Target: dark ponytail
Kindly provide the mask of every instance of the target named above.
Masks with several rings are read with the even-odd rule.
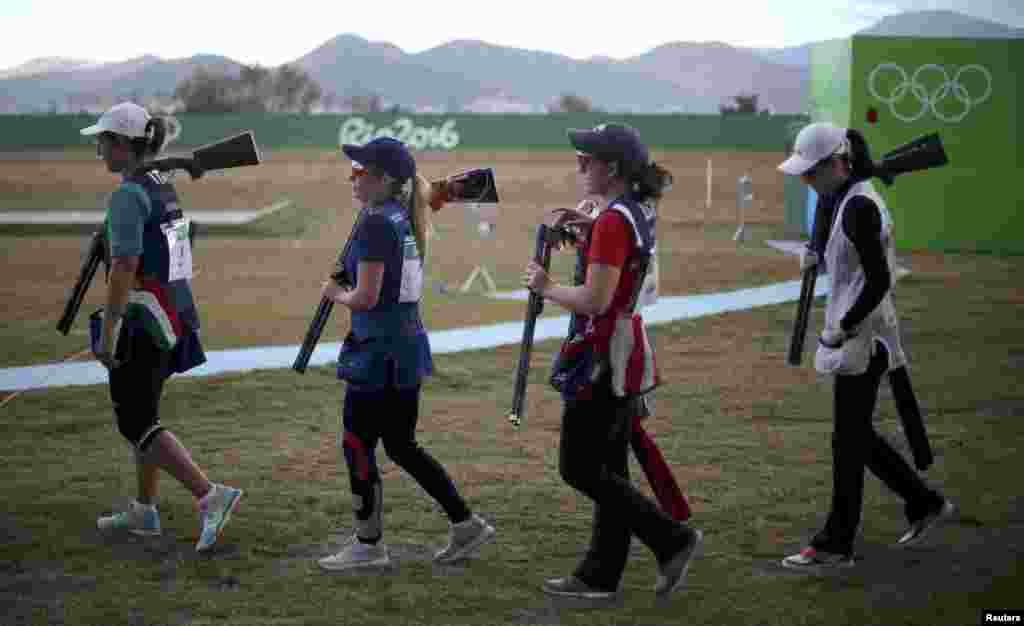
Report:
[[[132,146],[137,157],[142,158],[155,156],[159,154],[163,148],[167,134],[167,123],[165,118],[161,117],[153,117],[146,123],[145,136],[132,139]]]
[[[672,174],[661,166],[652,161],[640,170],[633,178],[631,185],[633,198],[638,202],[647,202],[652,201],[656,203],[671,186],[673,182]]]
[[[871,158],[869,147],[861,131],[851,128],[846,130],[846,136],[850,149],[848,157],[851,171],[851,175],[857,179],[863,180],[871,178],[874,174],[874,164]]]

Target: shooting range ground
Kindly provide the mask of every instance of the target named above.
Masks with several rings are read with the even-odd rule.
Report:
[[[349,162],[335,152],[286,150],[266,153],[260,166],[213,174],[194,182],[180,174],[176,180],[183,207],[201,226],[194,257],[198,274],[193,284],[201,303],[207,345],[220,348],[294,343],[302,338],[322,281],[353,223]],[[754,286],[794,278],[792,260],[761,244],[760,240],[780,237],[782,182],[774,170],[779,153],[655,152],[654,157],[673,173],[676,182],[661,204],[659,256],[663,294],[680,295]],[[426,152],[419,156],[420,171],[432,179],[479,166],[494,167],[501,201],[493,234],[485,240],[467,222],[465,206],[452,203],[433,215],[437,233],[427,267],[427,280],[460,285],[478,264],[484,264],[500,290],[518,289],[524,261],[530,253],[532,231],[547,209],[576,205],[576,178],[573,152]],[[0,355],[3,366],[55,361],[69,341],[50,330],[49,318],[60,312],[65,292],[77,275],[81,250],[88,228],[81,235],[5,237],[5,260],[8,278],[0,286],[0,295],[11,303],[5,312],[5,327],[16,347]],[[0,160],[0,206],[12,207],[38,197],[49,197],[62,208],[82,207],[83,198],[95,198],[88,207],[96,208],[117,182],[94,157],[79,151],[45,158]],[[437,329],[519,319],[522,303],[481,298],[472,303],[431,293],[424,305],[428,325]],[[293,203],[278,218],[286,220],[281,236],[249,236],[240,228],[238,236],[204,233],[202,208],[243,210],[270,205],[284,196]],[[739,247],[730,239],[736,228],[736,180],[748,172],[754,180],[754,202],[745,216],[747,228],[764,235]],[[91,288],[74,332],[85,332],[81,320],[101,302],[102,288]],[[562,281],[570,278],[571,254],[556,255],[554,266]],[[707,159],[715,161],[711,210],[705,208]],[[337,338],[344,328],[331,324],[324,338]],[[22,333],[31,326],[31,339]]]
[[[547,598],[538,589],[542,578],[569,573],[589,540],[592,505],[560,480],[558,465],[560,399],[546,382],[557,340],[534,346],[523,427],[513,432],[506,421],[518,346],[436,357],[436,375],[425,384],[417,440],[444,464],[473,509],[497,525],[497,541],[465,564],[441,567],[428,562],[447,537],[448,523],[433,502],[383,453],[385,540],[397,565],[385,573],[324,576],[312,561],[338,549],[350,531],[351,505],[346,471],[336,446],[343,390],[330,367],[311,368],[304,376],[285,370],[169,380],[160,419],[183,440],[210,478],[247,491],[213,556],[195,556],[195,516],[189,493],[165,477],[160,498],[164,536],[151,539],[101,538],[94,529],[95,516],[123,507],[134,488],[130,451],[112,424],[109,394],[104,386],[30,390],[0,408],[0,457],[5,458],[0,532],[0,606],[12,623],[335,624],[677,624],[781,624],[933,623],[937,614],[952,623],[975,623],[981,608],[1015,606],[1024,547],[1024,503],[1015,480],[1024,468],[1016,443],[1024,439],[1024,397],[1017,389],[1024,361],[1024,334],[1019,319],[1024,258],[923,251],[901,254],[914,272],[900,281],[896,301],[937,462],[927,477],[955,500],[962,514],[919,549],[897,551],[890,546],[905,527],[901,503],[873,478],[867,478],[858,567],[838,577],[807,578],[782,571],[777,560],[801,546],[826,512],[831,486],[832,384],[811,369],[784,366],[795,303],[659,325],[651,330],[664,385],[653,393],[653,414],[646,422],[694,507],[694,524],[706,532],[705,550],[692,566],[686,588],[667,603],[653,602],[655,559],[635,541],[617,605],[595,612]],[[253,236],[201,235],[194,249],[204,342],[211,349],[300,342],[319,299],[319,289],[352,223],[348,165],[334,150],[267,150],[264,165],[177,184],[185,209],[201,223],[203,209],[252,209],[291,199],[288,219],[308,226]],[[661,204],[658,245],[662,294],[708,293],[795,279],[798,261],[762,243],[785,235],[779,152],[655,151],[654,158],[674,174],[675,185]],[[481,166],[494,167],[501,201],[492,237],[481,239],[458,204],[434,214],[439,238],[432,241],[426,282],[441,278],[457,285],[482,261],[502,290],[519,288],[536,223],[547,209],[576,204],[576,178],[571,150],[422,152],[420,170],[430,179]],[[85,236],[1,233],[4,367],[57,361],[86,347],[85,318],[102,300],[101,283],[94,284],[68,338],[53,329],[77,272]],[[0,207],[20,208],[38,193],[62,208],[97,208],[116,182],[90,152],[0,155]],[[525,303],[470,295],[448,296],[424,288],[423,315],[431,330],[522,319]],[[875,426],[905,453],[894,405],[884,384]],[[744,211],[747,240],[736,243],[736,183],[743,174],[751,175],[754,200]],[[557,254],[552,273],[563,282],[571,277],[571,254]],[[321,341],[338,341],[348,326],[337,312]],[[714,159],[712,207],[706,208],[707,158]],[[640,467],[631,459],[630,476],[650,496]],[[820,304],[810,319],[811,333],[823,324]]]

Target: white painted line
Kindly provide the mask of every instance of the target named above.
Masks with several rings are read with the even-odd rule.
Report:
[[[663,297],[655,304],[644,309],[643,316],[649,325],[794,301],[799,298],[800,284],[797,280],[737,291],[691,296]],[[14,391],[52,387],[103,384],[107,383],[107,372],[97,361],[77,363],[56,363],[34,366],[0,369],[0,391]],[[188,372],[182,376],[205,376],[262,369],[291,368],[300,345],[287,346],[259,347],[207,352],[208,362]],[[519,344],[523,329],[522,320],[483,326],[434,331],[429,333],[430,344],[435,355]],[[567,330],[569,315],[538,318],[535,330],[535,341],[564,337]],[[318,345],[309,362],[310,366],[328,365],[336,360],[341,343],[336,342]],[[825,295],[829,289],[819,280],[815,295]]]
[[[23,210],[12,210],[10,211],[0,211],[0,225],[98,225],[103,221],[106,211],[90,210],[53,211]],[[259,210],[189,210],[184,212],[187,217],[201,224],[220,225],[243,225],[266,216],[291,205],[291,200],[285,199]]]

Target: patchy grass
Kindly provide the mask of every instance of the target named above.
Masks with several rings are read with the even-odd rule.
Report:
[[[165,477],[161,502],[166,536],[160,540],[100,539],[93,520],[134,492],[129,450],[114,430],[105,387],[29,391],[0,409],[3,515],[0,554],[0,601],[7,623],[126,624],[766,624],[975,624],[982,608],[1016,606],[1024,538],[1024,507],[1015,476],[1024,469],[1020,447],[1024,398],[1018,390],[1024,334],[1019,317],[1019,258],[923,255],[912,258],[913,273],[898,284],[897,299],[913,364],[913,377],[938,460],[927,476],[958,503],[960,520],[937,531],[927,547],[900,552],[889,547],[903,528],[901,504],[872,477],[867,478],[859,567],[842,576],[810,577],[784,573],[773,564],[800,544],[823,519],[830,493],[831,384],[809,370],[783,366],[793,306],[785,305],[658,326],[652,329],[667,384],[656,392],[649,426],[693,502],[696,524],[708,534],[704,553],[693,565],[687,588],[665,604],[653,602],[654,561],[636,541],[618,604],[597,609],[557,603],[539,592],[541,578],[570,572],[589,539],[590,503],[561,482],[557,470],[559,402],[544,380],[555,341],[536,346],[524,426],[514,431],[507,423],[515,347],[437,357],[438,373],[425,387],[418,439],[450,470],[474,509],[497,524],[498,540],[467,564],[438,568],[427,561],[431,549],[443,543],[447,526],[438,508],[383,453],[385,540],[399,559],[396,570],[368,575],[323,575],[313,561],[335,547],[350,525],[347,477],[335,447],[342,389],[328,368],[315,368],[302,377],[286,371],[170,381],[161,414],[213,479],[243,487],[247,493],[215,556],[194,556],[195,514],[188,493]],[[884,388],[875,425],[902,448],[894,406]],[[810,327],[821,324],[820,306]]]

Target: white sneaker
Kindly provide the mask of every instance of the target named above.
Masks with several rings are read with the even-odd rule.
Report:
[[[133,499],[128,510],[97,518],[97,526],[100,531],[107,532],[122,531],[126,530],[134,534],[144,536],[157,536],[161,534],[160,518],[155,506],[151,505],[144,505]]]
[[[360,542],[354,534],[348,540],[344,548],[336,554],[322,558],[317,561],[321,569],[328,571],[340,571],[361,568],[382,567],[390,564],[388,549],[383,543],[367,544]]]
[[[451,563],[466,557],[493,538],[496,532],[483,518],[474,514],[470,519],[458,524],[450,524],[448,545],[443,549],[437,552],[434,557],[435,562],[442,563]]]
[[[224,485],[213,484],[210,493],[199,502],[200,526],[199,538],[195,548],[197,552],[207,550],[213,546],[220,537],[234,510],[243,494],[242,490]]]

